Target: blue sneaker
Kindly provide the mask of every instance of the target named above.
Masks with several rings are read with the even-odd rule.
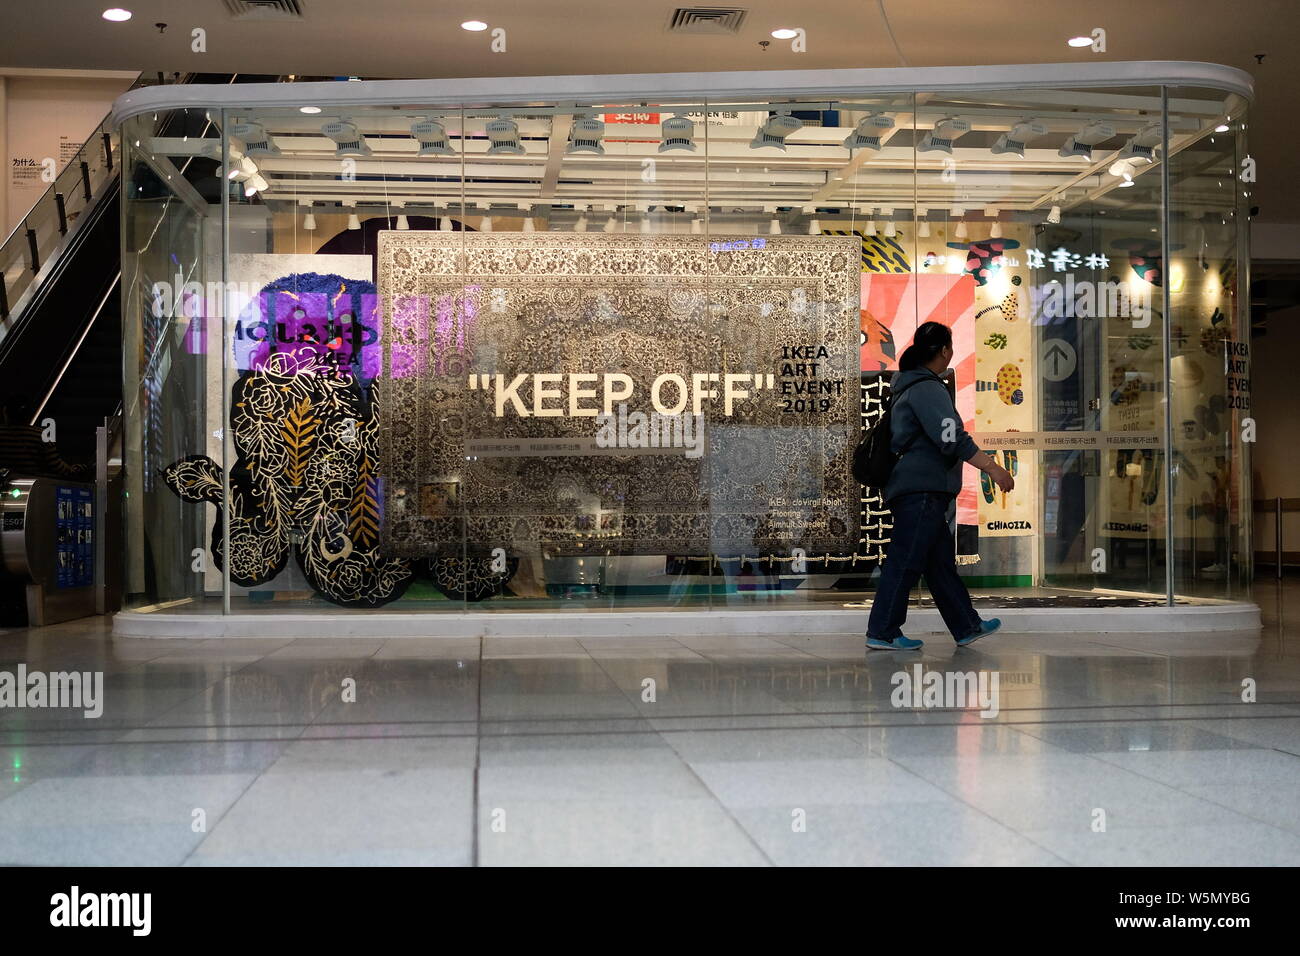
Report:
[[[923,641],[910,639],[900,634],[897,638],[891,641],[878,638],[868,637],[866,643],[867,650],[912,650],[922,648]]]
[[[979,630],[974,633],[956,641],[957,646],[968,646],[976,641],[993,633],[1000,629],[1002,622],[997,618],[982,621]]]

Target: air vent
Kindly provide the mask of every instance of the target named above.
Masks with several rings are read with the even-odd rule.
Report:
[[[234,20],[281,20],[302,19],[303,15],[300,0],[224,0],[224,4]]]
[[[747,14],[747,10],[736,8],[700,7],[698,8],[679,8],[675,10],[668,27],[669,32],[698,35],[733,35],[737,34]]]

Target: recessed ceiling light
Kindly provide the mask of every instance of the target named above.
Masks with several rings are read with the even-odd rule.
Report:
[[[1225,124],[1222,124],[1216,127],[1215,132],[1220,133],[1227,133],[1230,129],[1229,125]]]
[[[468,31],[479,32],[487,29],[489,27],[485,22],[476,20],[470,20],[462,23],[461,28]]]
[[[774,38],[783,40],[795,38],[798,34],[797,30],[786,28],[780,28],[771,32],[771,36]]]
[[[1079,48],[1093,45],[1093,39],[1089,36],[1078,36],[1070,38],[1067,42],[1069,46]]]
[[[301,113],[308,114],[318,114],[322,111],[320,107],[312,106],[304,106],[299,108]]]
[[[107,20],[115,22],[124,22],[132,18],[132,12],[121,8],[110,8],[102,12],[102,17]]]

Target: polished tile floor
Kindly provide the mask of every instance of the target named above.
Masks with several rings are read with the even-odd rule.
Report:
[[[103,671],[105,707],[98,721],[69,710],[0,709],[0,864],[140,865],[555,864],[1152,864],[1300,864],[1300,579],[1256,588],[1265,621],[1262,633],[1179,636],[999,636],[963,650],[933,639],[922,653],[864,655],[859,641],[801,633],[782,638],[363,640],[111,640],[103,619],[0,634],[0,670]],[[1000,713],[990,719],[971,709],[908,709],[891,706],[892,677],[919,662],[925,672],[998,672]],[[1241,702],[1246,678],[1254,680],[1257,702]]]

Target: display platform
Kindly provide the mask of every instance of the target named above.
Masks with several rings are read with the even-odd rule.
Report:
[[[585,610],[534,612],[392,613],[377,614],[345,609],[304,613],[221,615],[179,611],[142,612],[126,610],[113,616],[114,637],[189,639],[286,637],[293,638],[399,638],[664,636],[679,637],[708,633],[717,636],[788,635],[805,632],[821,635],[853,635],[865,632],[867,608],[820,606],[814,609],[772,609],[756,615],[751,607],[721,610]],[[1259,607],[1244,603],[1197,603],[1170,607],[1012,608],[996,610],[1007,633],[1098,634],[1156,634],[1248,631],[1260,627]],[[907,629],[912,637],[947,634],[937,609],[921,608],[909,611]]]

